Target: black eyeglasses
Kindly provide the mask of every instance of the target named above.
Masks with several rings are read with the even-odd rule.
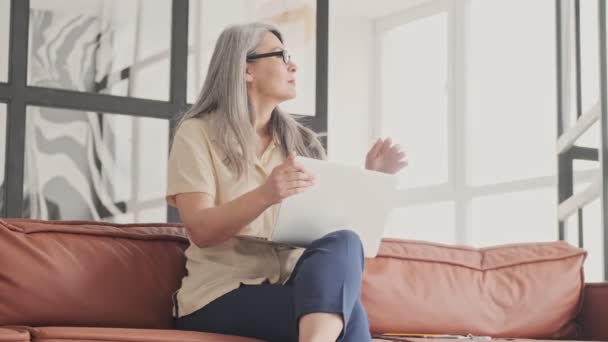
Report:
[[[247,61],[249,62],[257,59],[271,57],[282,57],[283,60],[285,64],[289,64],[291,60],[291,55],[286,51],[288,50],[281,50],[281,51],[259,54],[255,54],[247,56]]]

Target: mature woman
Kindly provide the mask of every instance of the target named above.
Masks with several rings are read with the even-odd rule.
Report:
[[[371,339],[367,317],[359,298],[364,261],[360,239],[353,231],[337,231],[315,241],[306,249],[282,247],[238,238],[242,235],[269,238],[276,219],[278,204],[285,198],[304,191],[314,183],[314,179],[295,159],[296,155],[320,159],[325,158],[325,152],[314,133],[280,110],[278,104],[295,97],[295,78],[296,66],[285,49],[281,33],[272,26],[255,23],[228,27],[222,32],[217,42],[202,91],[192,108],[179,120],[169,159],[167,202],[179,210],[180,216],[188,232],[191,243],[186,252],[188,273],[174,299],[174,312],[178,329],[247,336],[269,341],[367,341]],[[407,164],[398,145],[379,139],[368,153],[366,163],[368,169],[394,174]]]

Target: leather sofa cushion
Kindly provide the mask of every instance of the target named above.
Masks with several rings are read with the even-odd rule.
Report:
[[[27,330],[8,328],[0,328],[0,342],[30,342],[30,335]]]
[[[573,322],[580,309],[581,295],[584,285],[582,266],[587,252],[561,241],[544,243],[514,244],[480,249],[395,239],[385,239],[376,258],[366,260],[362,292],[362,301],[368,313],[372,332],[377,333],[401,332],[407,333],[468,334],[498,337],[539,338],[558,339],[577,336],[577,325]]]
[[[140,329],[112,328],[65,327],[40,327],[31,329],[31,333],[36,342],[58,342],[62,341],[97,342],[102,341],[109,342],[113,341],[128,342],[231,342],[261,342],[260,340],[235,336],[190,331],[168,330]]]
[[[0,293],[5,294],[0,302],[0,325],[55,326],[90,326],[164,329],[173,327],[171,295],[179,286],[182,277],[185,273],[185,262],[183,251],[188,245],[185,229],[180,226],[167,224],[123,225],[98,222],[73,221],[69,222],[5,219],[0,221]]]

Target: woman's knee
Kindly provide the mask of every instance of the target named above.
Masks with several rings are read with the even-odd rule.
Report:
[[[329,234],[333,234],[336,236],[340,239],[345,241],[350,244],[357,245],[361,246],[361,240],[359,236],[355,231],[347,229],[342,229],[344,230],[338,230]]]
[[[326,235],[320,239],[321,245],[325,245],[328,244],[332,246],[335,251],[343,250],[345,256],[353,257],[354,256],[363,256],[363,249],[361,240],[358,234],[351,230],[345,229],[335,231]]]

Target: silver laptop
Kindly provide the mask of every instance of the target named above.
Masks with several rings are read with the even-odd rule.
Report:
[[[391,210],[397,185],[397,176],[367,170],[362,167],[355,167],[332,162],[300,157],[295,159],[309,172],[315,176],[315,184],[302,193],[286,198],[280,205],[276,226],[269,242],[285,245],[301,247],[306,247],[313,241],[327,234],[337,230],[348,229],[355,231],[360,236],[366,257],[376,257],[385,228],[386,221]]]

